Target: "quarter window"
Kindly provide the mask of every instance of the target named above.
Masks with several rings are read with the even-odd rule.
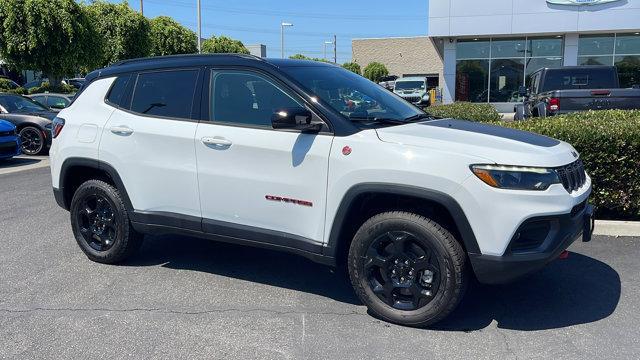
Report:
[[[268,79],[255,73],[244,71],[212,71],[210,112],[213,121],[257,126],[271,127],[271,116],[276,110],[284,108],[298,108],[305,107]]]
[[[194,96],[199,70],[194,69],[192,70],[175,70],[143,73],[139,74],[137,80],[134,91],[131,106],[131,111],[147,115],[162,117],[191,119],[191,116]]]
[[[107,97],[107,101],[112,104],[121,107],[128,107],[123,104],[124,98],[124,94],[126,90],[131,75],[127,74],[128,75],[123,75],[118,77],[114,82],[111,88]]]

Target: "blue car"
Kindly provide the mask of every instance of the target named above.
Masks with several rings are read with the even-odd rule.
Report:
[[[0,160],[10,158],[17,155],[21,154],[21,147],[20,138],[17,134],[15,125],[7,121],[0,120]]]

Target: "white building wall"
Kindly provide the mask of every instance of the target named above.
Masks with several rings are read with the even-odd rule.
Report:
[[[608,32],[613,30],[617,32],[640,29],[640,0],[619,0],[614,2],[603,4],[572,6],[547,4],[546,0],[490,0],[486,1],[470,0],[430,0],[429,5],[429,35],[434,37],[500,35],[519,35],[533,33]]]

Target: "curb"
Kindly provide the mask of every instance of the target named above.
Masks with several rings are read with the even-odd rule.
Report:
[[[640,221],[620,221],[600,220],[596,220],[593,235],[614,236],[640,236]]]

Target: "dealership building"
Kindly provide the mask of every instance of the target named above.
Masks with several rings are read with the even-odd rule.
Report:
[[[577,65],[614,65],[618,68],[622,87],[629,87],[640,83],[640,0],[494,0],[488,1],[466,0],[434,0],[429,2],[428,34],[443,59],[443,81],[441,85],[444,101],[489,102],[506,111],[512,111],[514,102],[518,101],[518,87],[526,83],[529,75],[540,68]]]

